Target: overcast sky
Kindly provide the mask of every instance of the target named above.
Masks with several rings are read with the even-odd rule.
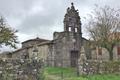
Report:
[[[66,12],[67,7],[71,6],[71,2],[74,2],[75,8],[79,10],[80,17],[81,17],[82,24],[83,26],[85,22],[84,16],[85,17],[87,17],[87,13],[88,14],[93,10],[94,6],[94,4],[97,4],[101,6],[105,5],[109,5],[112,7],[120,7],[120,0],[0,0],[0,15],[4,16],[8,24],[15,29],[16,29],[20,32],[17,33],[18,39],[21,43],[22,42],[26,40],[34,38],[38,36],[38,37],[46,39],[50,39],[51,40],[53,36],[53,32],[56,31],[61,32],[59,31],[63,31],[63,21],[64,15]],[[88,36],[87,35],[85,30],[82,25],[82,31],[84,37]]]

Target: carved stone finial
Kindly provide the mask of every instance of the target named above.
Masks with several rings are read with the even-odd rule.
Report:
[[[72,1],[71,5],[74,6],[74,3]]]
[[[70,10],[69,6],[67,9],[67,12],[71,11]]]
[[[72,1],[71,6],[71,10],[75,11],[74,4]]]

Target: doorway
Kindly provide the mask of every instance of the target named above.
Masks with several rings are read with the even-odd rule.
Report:
[[[72,50],[70,54],[71,63],[71,67],[76,67],[78,63],[78,61],[79,55],[77,50]]]

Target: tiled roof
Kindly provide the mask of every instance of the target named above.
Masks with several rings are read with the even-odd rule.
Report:
[[[22,44],[25,43],[33,41],[37,41],[41,42],[48,41],[50,40],[43,39],[36,37],[38,38],[32,39],[30,39],[26,41],[22,42]]]

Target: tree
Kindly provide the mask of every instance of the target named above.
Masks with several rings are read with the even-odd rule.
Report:
[[[94,41],[95,45],[99,47],[102,47],[108,50],[109,54],[109,59],[112,60],[113,60],[113,49],[116,44],[120,42],[120,10],[118,9],[111,8],[108,6],[100,7],[96,5],[95,9],[94,10],[90,16],[87,29],[90,34],[90,36]]]
[[[13,48],[16,48],[16,43],[18,43],[17,38],[18,37],[14,34],[18,31],[11,29],[13,28],[9,27],[10,26],[6,24],[8,23],[6,23],[4,18],[2,16],[0,19],[0,45],[2,48],[2,45],[9,46]]]

